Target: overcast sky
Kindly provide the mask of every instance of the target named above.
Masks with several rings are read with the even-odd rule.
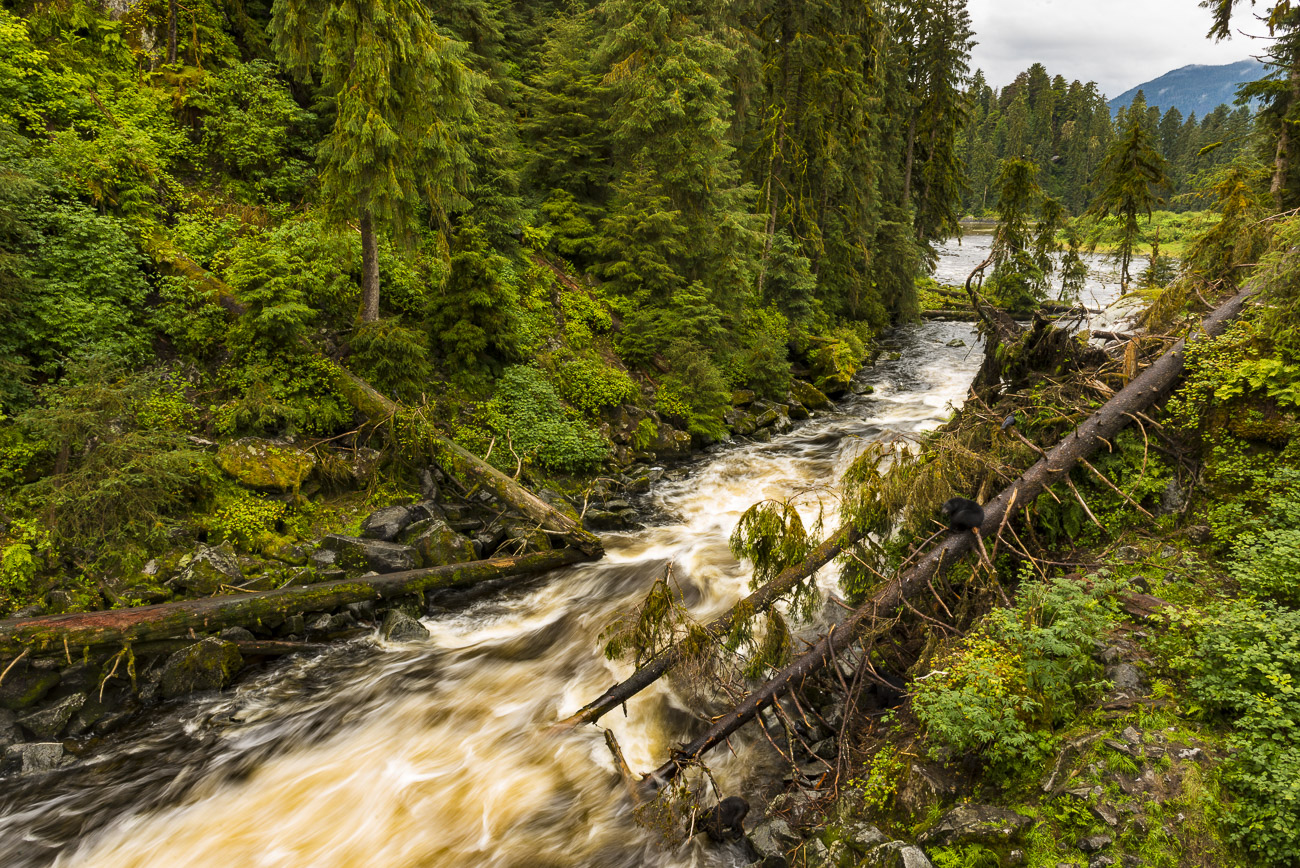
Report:
[[[1210,13],[1194,0],[967,0],[978,43],[973,52],[972,69],[983,68],[990,85],[1001,89],[1034,62],[1042,62],[1052,76],[1059,74],[1069,80],[1096,81],[1108,97],[1115,97],[1136,85],[1188,64],[1227,64],[1260,53],[1258,45],[1239,35],[1217,44],[1204,38],[1210,26]],[[1248,4],[1242,3],[1233,26],[1254,25]]]

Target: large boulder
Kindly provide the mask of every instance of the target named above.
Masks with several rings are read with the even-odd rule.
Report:
[[[164,698],[173,698],[200,691],[219,690],[230,682],[243,664],[241,653],[233,643],[210,637],[173,653],[164,664],[159,685],[160,695]]]
[[[363,520],[360,534],[362,538],[393,542],[418,516],[417,510],[407,505],[398,505],[378,509]]]
[[[17,725],[17,718],[13,711],[6,709],[0,709],[0,752],[14,744],[19,743],[23,740]]]
[[[48,692],[60,683],[60,674],[56,671],[36,668],[29,665],[24,661],[12,666],[0,684],[0,708],[18,711],[31,707],[41,700]]]
[[[198,596],[208,596],[217,592],[222,585],[234,585],[242,583],[245,578],[233,550],[228,543],[224,543],[219,547],[200,546],[169,584]]]
[[[463,563],[476,560],[476,553],[472,541],[449,527],[444,521],[437,519],[428,519],[419,523],[417,527],[418,532],[406,541],[415,551],[421,567],[430,567],[458,563]]]
[[[290,445],[254,438],[245,438],[218,448],[216,460],[223,471],[245,486],[262,490],[284,492],[297,491],[318,463],[315,456]]]
[[[961,805],[947,812],[918,839],[924,845],[947,846],[970,843],[1003,844],[1016,838],[1033,822],[1030,818],[1005,808],[986,805]]]
[[[758,428],[756,417],[752,414],[740,409],[731,409],[724,414],[724,421],[733,432],[742,436],[752,435]]]
[[[335,552],[338,556],[336,560],[338,567],[351,572],[363,572],[371,570],[380,573],[399,572],[416,568],[418,557],[415,548],[394,543],[339,535],[328,535],[321,541],[321,547]]]
[[[811,384],[804,381],[795,379],[791,381],[790,392],[790,397],[809,410],[825,409],[832,406],[831,400],[820,390]]]
[[[18,718],[18,722],[38,739],[49,741],[55,739],[62,733],[73,716],[86,703],[87,695],[83,693],[76,693],[62,699],[50,706]]]

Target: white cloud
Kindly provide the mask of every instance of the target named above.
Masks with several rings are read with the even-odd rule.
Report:
[[[1042,62],[1052,76],[1059,74],[1070,80],[1097,81],[1103,93],[1114,97],[1136,85],[1188,64],[1228,64],[1261,52],[1260,44],[1239,35],[1217,44],[1205,38],[1211,22],[1210,13],[1194,0],[967,0],[978,43],[973,52],[972,68],[983,68],[991,86],[1002,88],[1033,63]],[[1259,31],[1244,4],[1235,25]]]

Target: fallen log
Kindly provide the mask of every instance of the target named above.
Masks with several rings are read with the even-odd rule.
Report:
[[[225,627],[257,625],[296,614],[337,609],[350,603],[394,598],[436,589],[459,587],[507,576],[527,576],[591,559],[589,555],[577,549],[567,548],[516,557],[500,558],[300,586],[249,594],[226,595],[125,609],[0,620],[0,653],[66,654],[75,657],[82,649],[128,642],[150,642],[218,630]]]
[[[644,785],[658,788],[756,716],[760,710],[835,658],[876,627],[881,618],[892,614],[946,565],[973,551],[978,540],[975,533],[959,533],[951,535],[904,573],[894,578],[857,609],[845,622],[833,628],[810,649],[718,719],[699,737],[674,752],[671,758],[643,780]],[[1051,485],[1065,476],[1074,465],[1114,438],[1138,412],[1142,412],[1171,391],[1183,371],[1187,338],[1176,344],[1047,453],[1011,485],[984,506],[985,518],[979,534],[996,536],[1012,513],[1034,500]],[[1220,334],[1258,288],[1253,282],[1216,309],[1201,323],[1205,335]]]
[[[708,637],[716,641],[729,633],[739,613],[757,614],[764,611],[803,580],[809,577],[844,550],[862,539],[863,534],[849,524],[833,534],[798,564],[788,568],[705,626]],[[559,723],[557,727],[571,727],[594,722],[655,682],[687,655],[680,643],[676,643],[638,668],[628,679],[618,683],[574,714]]]
[[[974,322],[979,318],[973,308],[958,308],[946,310],[922,310],[920,316],[924,319],[938,321],[965,321]]]
[[[603,555],[603,547],[598,537],[584,529],[580,523],[534,495],[516,481],[454,442],[431,431],[436,462],[447,472],[463,480],[486,487],[502,500],[539,525],[541,529],[562,537],[570,545],[595,558]],[[331,383],[356,411],[373,423],[390,422],[401,412],[402,407],[338,363],[325,357],[304,338],[300,341],[304,348],[326,360],[331,374]],[[165,241],[155,240],[151,252],[157,261],[206,290],[220,306],[233,316],[242,315],[246,309],[229,286]]]

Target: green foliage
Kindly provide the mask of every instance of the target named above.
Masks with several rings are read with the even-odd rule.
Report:
[[[1073,581],[1059,578],[1043,582],[1024,581],[1018,591],[1015,609],[997,609],[928,675],[913,681],[913,706],[929,738],[960,751],[979,751],[996,770],[1009,775],[1032,768],[1054,749],[1053,731],[1075,715],[1079,702],[1100,686],[1092,656],[1092,643],[1111,625],[1112,617],[1100,598]]]
[[[1167,162],[1157,149],[1140,113],[1130,112],[1129,128],[1111,144],[1098,170],[1099,192],[1090,207],[1090,213],[1104,217],[1114,213],[1121,221],[1121,237],[1114,256],[1121,266],[1121,287],[1127,287],[1129,280],[1129,267],[1137,244],[1139,215],[1145,214],[1149,220],[1155,207],[1164,201],[1160,194],[1168,184]]]
[[[784,400],[789,391],[791,380],[791,365],[787,350],[790,338],[789,324],[785,316],[773,307],[754,310],[740,333],[740,348],[730,361],[735,374],[730,378],[733,383],[751,389],[764,398]]]
[[[269,201],[302,199],[312,183],[312,171],[306,159],[306,133],[316,117],[299,107],[278,77],[276,68],[264,60],[236,64],[206,76],[198,88],[186,97],[186,106],[198,112],[201,129],[200,152],[204,164],[219,178],[228,177],[240,198]]]
[[[497,384],[495,395],[486,407],[487,423],[503,442],[499,443],[500,455],[507,461],[512,452],[524,460],[537,463],[549,470],[575,472],[592,469],[605,460],[609,447],[592,428],[566,410],[554,387],[542,371],[534,367],[517,365],[506,369]]]
[[[1231,722],[1230,757],[1223,768],[1226,787],[1235,798],[1224,819],[1229,839],[1250,856],[1252,865],[1277,866],[1293,865],[1300,857],[1300,797],[1295,786],[1300,777],[1300,708],[1294,685],[1300,680],[1300,612],[1270,603],[1242,600],[1211,607],[1202,613],[1188,612],[1175,616],[1170,636],[1184,641],[1173,653],[1173,664],[1191,674],[1190,693],[1201,701],[1200,713]]]
[[[891,808],[907,768],[907,763],[892,744],[883,744],[871,757],[864,769],[866,775],[860,778],[856,777],[850,780],[850,787],[860,794],[865,813],[870,816],[882,814]]]
[[[661,384],[656,399],[656,408],[661,412],[676,419],[692,435],[721,440],[728,433],[723,417],[730,406],[731,390],[717,367],[699,345],[686,340],[677,340],[668,347],[667,354],[671,370]]]
[[[404,402],[417,402],[428,390],[434,378],[428,356],[427,337],[423,332],[403,325],[398,318],[386,318],[378,321],[361,323],[350,339],[353,354],[349,361],[352,371],[364,378],[382,392]]]
[[[432,300],[429,319],[437,346],[444,361],[462,378],[474,378],[499,370],[503,364],[515,358],[515,309],[518,303],[514,288],[501,277],[506,262],[488,247],[483,227],[476,225],[460,227],[456,235],[448,279],[442,290]]]
[[[637,667],[668,649],[679,636],[681,630],[695,627],[669,572],[654,583],[643,602],[632,612],[622,614],[602,631],[601,639],[605,642],[604,651],[607,659],[614,660],[630,656]]]
[[[211,458],[188,443],[183,427],[154,427],[168,417],[159,414],[157,394],[174,392],[158,372],[128,373],[109,357],[100,356],[75,363],[65,380],[40,390],[44,406],[23,413],[17,421],[44,449],[42,468],[49,474],[23,488],[22,497],[49,517],[49,528],[61,541],[95,546],[118,539],[157,540],[165,529],[164,519],[181,514],[209,495],[219,475]],[[184,413],[172,418],[183,425]]]
[[[241,491],[215,513],[209,525],[217,540],[232,542],[239,550],[251,553],[261,551],[269,542],[276,539],[276,526],[286,515],[287,507],[284,502],[246,491]]]
[[[752,561],[750,587],[756,589],[774,579],[786,569],[800,563],[814,548],[816,541],[805,527],[799,512],[790,501],[768,501],[758,502],[743,513],[731,535],[729,545],[734,556]],[[814,577],[809,576],[794,585],[789,592],[789,611],[795,620],[807,620],[821,601]],[[820,531],[819,520],[812,533]]]
[[[270,357],[253,354],[234,365],[221,369],[218,376],[231,397],[213,409],[214,427],[221,434],[333,434],[352,420],[352,407],[334,386],[334,372],[329,361],[320,356],[304,352],[287,352],[281,355]]]
[[[609,366],[597,358],[587,357],[561,362],[558,366],[556,379],[559,392],[570,405],[588,414],[594,414],[605,408],[635,401],[639,394],[639,389],[625,371]]]

